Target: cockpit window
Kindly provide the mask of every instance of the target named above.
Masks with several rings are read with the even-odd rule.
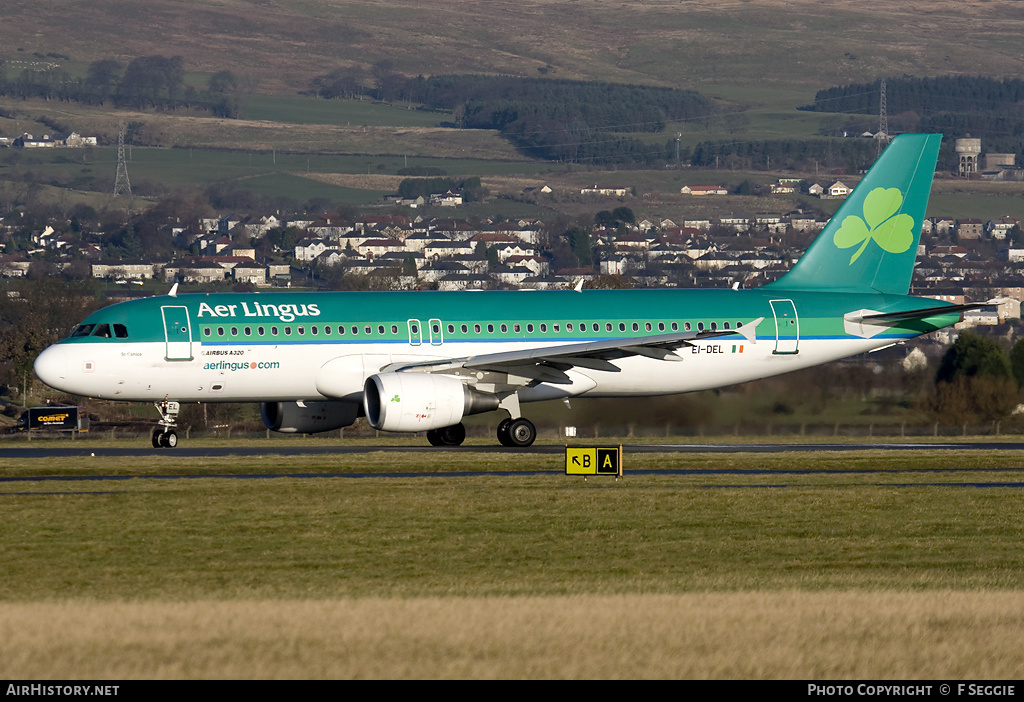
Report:
[[[107,338],[111,338],[111,332],[109,324],[98,324],[92,334],[93,337]]]
[[[115,338],[128,338],[128,333],[125,325],[119,324],[114,324],[112,325],[114,332]]]
[[[70,336],[70,338],[76,338],[89,336],[92,332],[95,326],[94,324],[82,324],[75,329]]]

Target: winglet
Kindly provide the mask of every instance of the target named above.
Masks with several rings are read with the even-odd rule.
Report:
[[[581,277],[580,279],[574,288],[575,292],[582,292],[583,285],[584,281],[585,280]]]
[[[760,317],[747,324],[742,326],[735,330],[736,332],[740,334],[752,344],[756,343],[756,328],[764,319],[764,317]]]
[[[168,296],[172,297],[176,297],[178,287],[178,283],[176,282],[175,282],[172,287],[170,291],[168,292]]]

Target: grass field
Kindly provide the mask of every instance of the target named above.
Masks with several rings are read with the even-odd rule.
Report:
[[[0,559],[0,674],[9,677],[868,677],[1017,677],[1024,663],[1024,614],[1020,452],[914,451],[902,452],[626,455],[626,478],[584,481],[561,474],[561,456],[530,453],[393,453],[178,461],[171,452],[147,459],[0,460]]]

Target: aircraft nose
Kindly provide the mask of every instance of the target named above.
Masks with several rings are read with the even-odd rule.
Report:
[[[34,364],[34,371],[37,377],[46,384],[57,389],[61,389],[67,379],[67,358],[66,349],[58,344],[49,347],[39,354]]]

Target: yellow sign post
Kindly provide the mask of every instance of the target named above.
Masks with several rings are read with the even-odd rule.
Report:
[[[622,445],[615,447],[565,447],[565,475],[612,475],[618,477],[622,477]]]

